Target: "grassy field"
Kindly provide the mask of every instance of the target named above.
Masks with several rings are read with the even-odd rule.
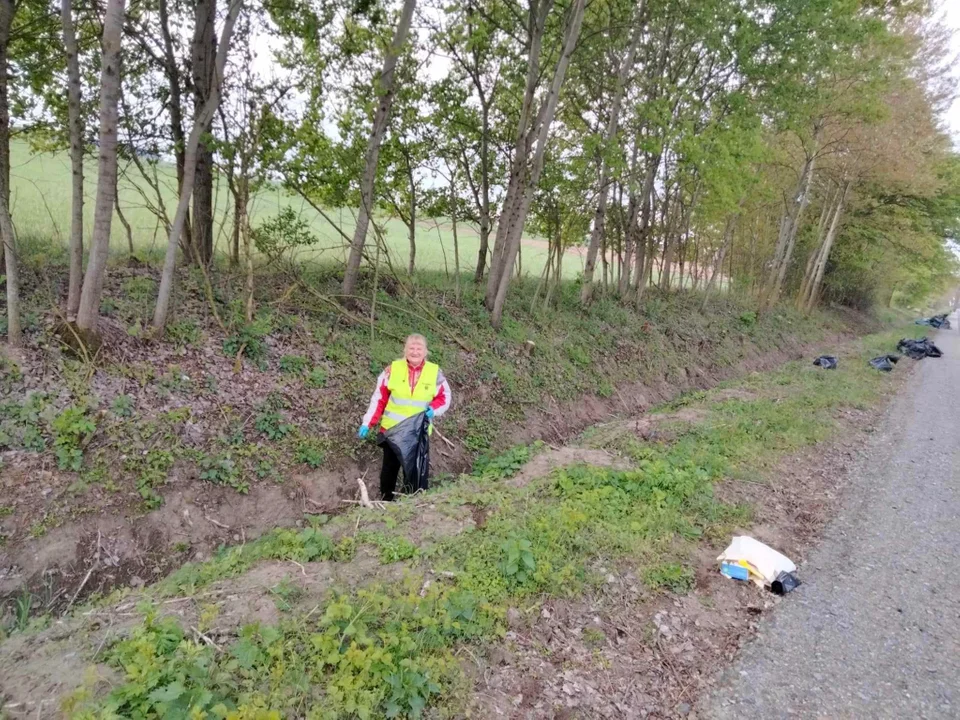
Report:
[[[69,237],[71,184],[69,156],[65,153],[33,153],[25,141],[12,141],[11,146],[11,203],[19,235],[51,238],[65,248]],[[135,252],[148,254],[161,253],[167,241],[162,226],[148,204],[156,205],[156,194],[143,179],[135,165],[121,163],[120,209],[131,226]],[[252,200],[251,216],[254,227],[286,207],[291,207],[309,221],[319,242],[315,248],[302,254],[303,260],[336,263],[345,261],[341,234],[303,200],[275,186],[261,191]],[[453,238],[448,219],[441,217],[439,230],[433,219],[418,223],[417,242],[417,269],[454,272]],[[219,178],[214,190],[216,211],[215,224],[216,252],[227,253],[232,231],[232,200],[225,180]],[[387,244],[391,251],[391,261],[399,268],[406,268],[409,255],[407,228],[400,220],[383,215]],[[472,273],[476,266],[479,238],[476,227],[462,225],[458,228],[461,270]],[[169,216],[173,215],[176,203],[176,181],[173,166],[162,164],[157,167],[157,178],[163,190],[163,202]],[[548,252],[531,238],[522,250],[523,274],[540,275]],[[93,207],[96,190],[96,161],[89,157],[85,166],[86,183],[85,232],[88,239],[92,229]],[[352,235],[355,227],[353,209],[333,208],[327,212],[347,235]],[[117,255],[127,252],[127,239],[123,225],[115,219],[112,230],[112,248]],[[583,260],[577,253],[567,253],[564,276],[572,278],[583,270]]]

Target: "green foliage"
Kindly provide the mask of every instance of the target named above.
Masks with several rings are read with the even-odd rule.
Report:
[[[643,579],[645,584],[654,589],[664,589],[679,594],[684,594],[692,588],[695,579],[693,568],[677,563],[664,563],[645,569],[643,573]]]
[[[96,430],[96,424],[88,417],[86,409],[73,406],[68,406],[55,417],[51,424],[54,440],[54,450],[58,466],[61,470],[70,470],[77,472],[81,469],[83,458],[81,444],[86,442]]]
[[[253,322],[240,324],[232,335],[225,339],[223,343],[223,351],[226,356],[232,358],[245,357],[262,369],[266,368],[267,348],[264,338],[269,334],[272,328],[269,317],[265,315],[260,315],[255,318]]]
[[[297,355],[286,355],[280,358],[279,365],[281,372],[288,374],[300,375],[304,373],[310,361],[305,357]]]
[[[236,462],[232,454],[228,452],[212,456],[208,455],[202,455],[199,460],[200,474],[200,479],[216,484],[230,486],[242,494],[249,492],[249,484],[243,480]]]
[[[270,440],[279,440],[284,438],[294,430],[294,426],[285,422],[281,413],[277,411],[266,411],[260,413],[256,418],[254,428]]]
[[[529,540],[515,536],[509,538],[502,543],[501,548],[503,555],[500,566],[503,573],[510,582],[520,584],[526,583],[531,577],[537,566],[532,550],[532,546]]]
[[[306,382],[310,387],[319,388],[325,387],[327,383],[327,371],[322,367],[316,366],[311,369],[306,378]]]
[[[503,479],[512,477],[521,470],[524,464],[545,447],[544,443],[538,441],[532,444],[516,446],[499,455],[491,458],[484,455],[478,457],[473,466],[473,474],[487,479]]]
[[[189,318],[185,318],[168,324],[165,329],[165,336],[177,347],[195,346],[200,343],[201,335],[201,331],[195,320]]]
[[[295,462],[305,464],[314,469],[319,468],[323,463],[326,453],[322,442],[315,439],[311,440],[302,440],[297,445],[294,457]]]
[[[317,243],[318,239],[310,230],[310,223],[301,217],[291,207],[287,206],[282,208],[277,215],[265,221],[253,230],[253,240],[257,250],[266,255],[273,257],[277,257],[288,251],[308,247]]]
[[[128,417],[132,416],[134,408],[134,400],[132,396],[128,395],[119,395],[111,402],[111,410],[113,414],[119,417]]]

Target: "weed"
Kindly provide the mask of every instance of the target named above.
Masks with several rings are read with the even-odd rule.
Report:
[[[69,406],[56,416],[51,424],[54,437],[54,449],[58,467],[62,470],[80,471],[83,459],[83,453],[81,445],[86,443],[96,430],[96,425],[87,415],[86,409],[73,406]]]
[[[369,533],[359,536],[362,541],[370,542],[378,548],[379,561],[383,564],[390,564],[411,559],[417,555],[418,547],[406,538],[401,536],[390,536],[379,533]]]
[[[129,395],[119,395],[111,402],[111,410],[117,417],[128,417],[132,416],[134,407],[134,399]]]
[[[249,492],[249,484],[242,480],[239,469],[231,453],[223,453],[213,456],[203,454],[199,460],[200,479],[216,484],[230,486],[242,494]]]
[[[192,319],[184,319],[166,325],[165,335],[177,348],[197,345],[201,339],[201,334],[200,329],[196,322]]]
[[[513,476],[537,453],[545,446],[543,442],[538,441],[530,445],[516,446],[497,456],[491,457],[483,455],[476,460],[473,467],[473,475],[494,480],[509,478]]]
[[[600,647],[606,644],[607,638],[606,634],[601,629],[593,627],[586,627],[583,632],[583,638],[586,644],[591,647]]]
[[[323,367],[315,366],[310,371],[307,376],[306,381],[308,386],[320,389],[326,386],[327,380],[327,372]]]
[[[294,456],[294,461],[298,463],[303,463],[314,469],[319,468],[323,463],[325,456],[325,451],[320,440],[313,439],[305,439],[298,443]]]
[[[223,351],[225,355],[231,358],[245,357],[262,369],[266,369],[267,350],[264,339],[271,329],[269,319],[264,316],[259,316],[251,323],[243,324],[230,336],[223,342]]]
[[[645,569],[642,576],[645,584],[654,589],[664,589],[679,594],[685,594],[692,588],[694,581],[694,572],[692,568],[678,563],[663,563]]]
[[[15,512],[13,506],[8,506],[4,505],[0,507],[0,518],[9,517]]]
[[[294,426],[283,422],[283,417],[278,411],[267,411],[259,414],[255,421],[255,428],[266,437],[270,440],[278,440],[282,439],[288,435],[294,430]]]
[[[522,584],[532,577],[532,573],[536,570],[536,562],[533,555],[531,542],[524,538],[513,536],[504,541],[501,545],[503,556],[500,567],[503,574],[509,581]]]
[[[298,355],[286,355],[280,358],[279,363],[280,370],[285,374],[298,375],[302,375],[310,362],[306,357]]]
[[[25,586],[14,601],[14,628],[22,633],[27,627],[33,607],[33,602],[34,598],[31,592]]]

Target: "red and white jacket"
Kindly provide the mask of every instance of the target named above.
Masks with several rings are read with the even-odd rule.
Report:
[[[370,403],[362,421],[363,426],[372,427],[379,422],[390,398],[388,383],[390,375],[390,366],[388,365],[378,377],[376,388],[371,397]],[[436,395],[429,405],[434,411],[434,417],[439,418],[449,409],[451,401],[451,389],[441,369],[438,373]],[[408,374],[411,390],[416,386],[424,366],[425,361],[415,368],[408,361]]]

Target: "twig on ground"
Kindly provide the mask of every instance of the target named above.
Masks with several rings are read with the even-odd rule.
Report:
[[[290,562],[298,567],[305,578],[307,575],[304,566],[300,563],[296,561],[291,559]]]
[[[231,530],[230,526],[224,524],[212,518],[206,514],[202,515],[207,521],[216,526],[222,529],[227,530]]]
[[[444,436],[435,426],[434,431],[437,436],[449,447],[454,450],[456,449],[455,444]]]
[[[206,635],[200,631],[195,627],[191,627],[191,629],[197,636],[201,640],[218,651],[222,652],[222,648]]]
[[[88,571],[72,597],[70,602],[64,612],[64,616],[68,612],[87,583],[93,572],[97,567],[99,563],[95,563]]]

